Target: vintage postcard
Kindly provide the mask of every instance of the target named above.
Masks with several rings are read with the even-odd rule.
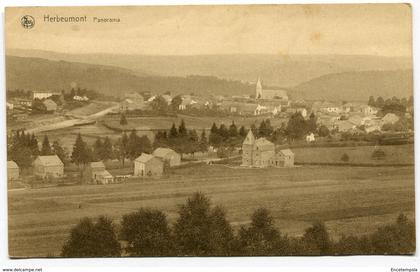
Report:
[[[415,254],[414,125],[411,5],[406,4],[235,5],[82,7],[9,7],[5,13],[7,127],[8,236],[10,258],[57,257],[233,256],[404,255]]]

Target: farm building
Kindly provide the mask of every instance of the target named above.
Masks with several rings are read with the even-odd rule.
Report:
[[[105,169],[105,165],[101,161],[99,162],[92,162],[88,165],[85,168],[83,172],[83,178],[85,182],[100,184],[104,184],[113,183],[113,176]]]
[[[38,156],[33,163],[33,172],[35,176],[43,178],[48,178],[52,177],[53,178],[62,177],[64,173],[64,165],[57,155],[50,155],[48,156]]]
[[[60,92],[46,91],[35,91],[32,96],[34,100],[35,99],[40,99],[38,100],[46,99],[52,96],[61,96],[61,94]]]
[[[255,167],[263,168],[271,166],[274,167],[289,167],[294,165],[294,154],[288,149],[282,150],[276,153],[274,144],[264,138],[255,139],[251,129],[248,134],[243,143],[242,150],[242,166]]]
[[[45,99],[47,100],[43,101],[44,107],[45,105],[45,110],[48,112],[53,112],[57,110],[57,105],[54,101],[50,99]]]
[[[153,151],[153,155],[161,159],[166,163],[167,163],[169,167],[177,166],[181,164],[181,155],[174,151],[174,150],[167,148],[158,148]]]
[[[152,155],[144,153],[142,153],[142,155],[135,159],[134,164],[134,176],[147,177],[158,177],[162,175],[163,173],[164,164],[162,160]]]
[[[7,174],[8,180],[17,180],[19,177],[19,168],[17,164],[13,161],[7,161]]]

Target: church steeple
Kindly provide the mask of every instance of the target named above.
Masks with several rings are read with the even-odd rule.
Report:
[[[262,97],[262,83],[260,78],[259,76],[256,84],[256,93],[255,98],[258,99],[262,99],[263,95]]]

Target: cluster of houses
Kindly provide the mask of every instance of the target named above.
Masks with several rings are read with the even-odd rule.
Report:
[[[32,97],[28,98],[16,97],[17,98],[8,99],[6,106],[8,111],[11,111],[25,113],[30,113],[32,110],[33,101],[38,100],[42,102],[45,108],[45,112],[52,113],[57,111],[58,107],[57,103],[51,97],[57,97],[64,102],[63,94],[61,92],[49,91],[32,91]],[[74,101],[86,102],[90,99],[85,95],[74,95],[73,98]]]
[[[181,155],[169,148],[158,148],[154,150],[153,154],[142,153],[139,157],[134,160],[134,177],[160,177],[163,175],[165,168],[179,166],[181,163]],[[44,180],[61,178],[64,177],[64,164],[57,155],[51,155],[47,156],[38,156],[34,161],[32,165],[34,176]],[[106,168],[105,164],[101,161],[97,162],[92,162],[85,166],[82,171],[81,178],[84,183],[97,184],[105,184],[118,183],[129,176],[119,175],[113,176]],[[10,182],[19,179],[20,170],[17,164],[13,161],[7,161],[8,179]]]

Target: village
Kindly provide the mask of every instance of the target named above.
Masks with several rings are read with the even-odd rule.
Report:
[[[9,157],[17,159],[8,161],[8,179],[12,187],[24,187],[38,183],[57,184],[61,182],[79,184],[106,184],[123,182],[133,179],[161,178],[169,173],[168,168],[192,166],[198,163],[210,164],[224,162],[241,167],[294,167],[295,158],[300,165],[305,161],[293,152],[290,147],[338,146],[366,145],[375,146],[382,144],[412,143],[413,115],[412,97],[399,99],[395,97],[388,99],[370,97],[367,102],[345,102],[292,100],[285,89],[264,89],[262,79],[258,78],[255,84],[255,94],[229,97],[201,97],[193,95],[177,95],[172,97],[169,92],[162,94],[126,92],[120,99],[100,98],[95,92],[77,89],[72,89],[70,93],[49,91],[35,92],[15,91],[8,96],[7,107],[9,134]],[[96,135],[89,137],[93,147],[79,152],[84,158],[77,159],[77,149],[84,149],[87,144],[82,140],[83,133],[74,133],[73,139],[77,137],[76,144],[63,145],[59,139],[51,145],[48,138],[56,130],[67,134],[66,128],[83,128],[93,125],[93,131],[98,124],[113,131],[111,136]],[[159,116],[163,119],[168,116],[195,117],[200,125],[187,129],[184,122],[176,129],[174,121],[171,127],[141,127],[142,120]],[[170,133],[174,135],[185,134],[188,143],[167,140]],[[90,114],[75,114],[77,110],[91,107],[96,103],[102,107],[94,107]],[[52,128],[47,118],[55,122],[60,117],[65,127]],[[124,137],[140,139],[131,143],[131,148],[120,144]],[[343,152],[337,163],[349,163],[348,153]],[[29,138],[28,145],[31,150],[22,150],[22,142],[19,138]],[[205,118],[213,117],[221,120],[220,128]],[[38,144],[35,133],[45,135],[42,145]],[[125,158],[129,158],[128,167],[124,165]],[[129,148],[138,150],[129,155]],[[36,128],[25,128],[29,124]],[[89,150],[97,155],[87,154]],[[138,122],[139,126],[129,124]],[[107,147],[100,147],[107,142]],[[77,148],[77,140],[81,141]],[[66,136],[59,134],[58,138]],[[224,124],[223,120],[231,123]],[[319,163],[325,162],[320,158]]]

